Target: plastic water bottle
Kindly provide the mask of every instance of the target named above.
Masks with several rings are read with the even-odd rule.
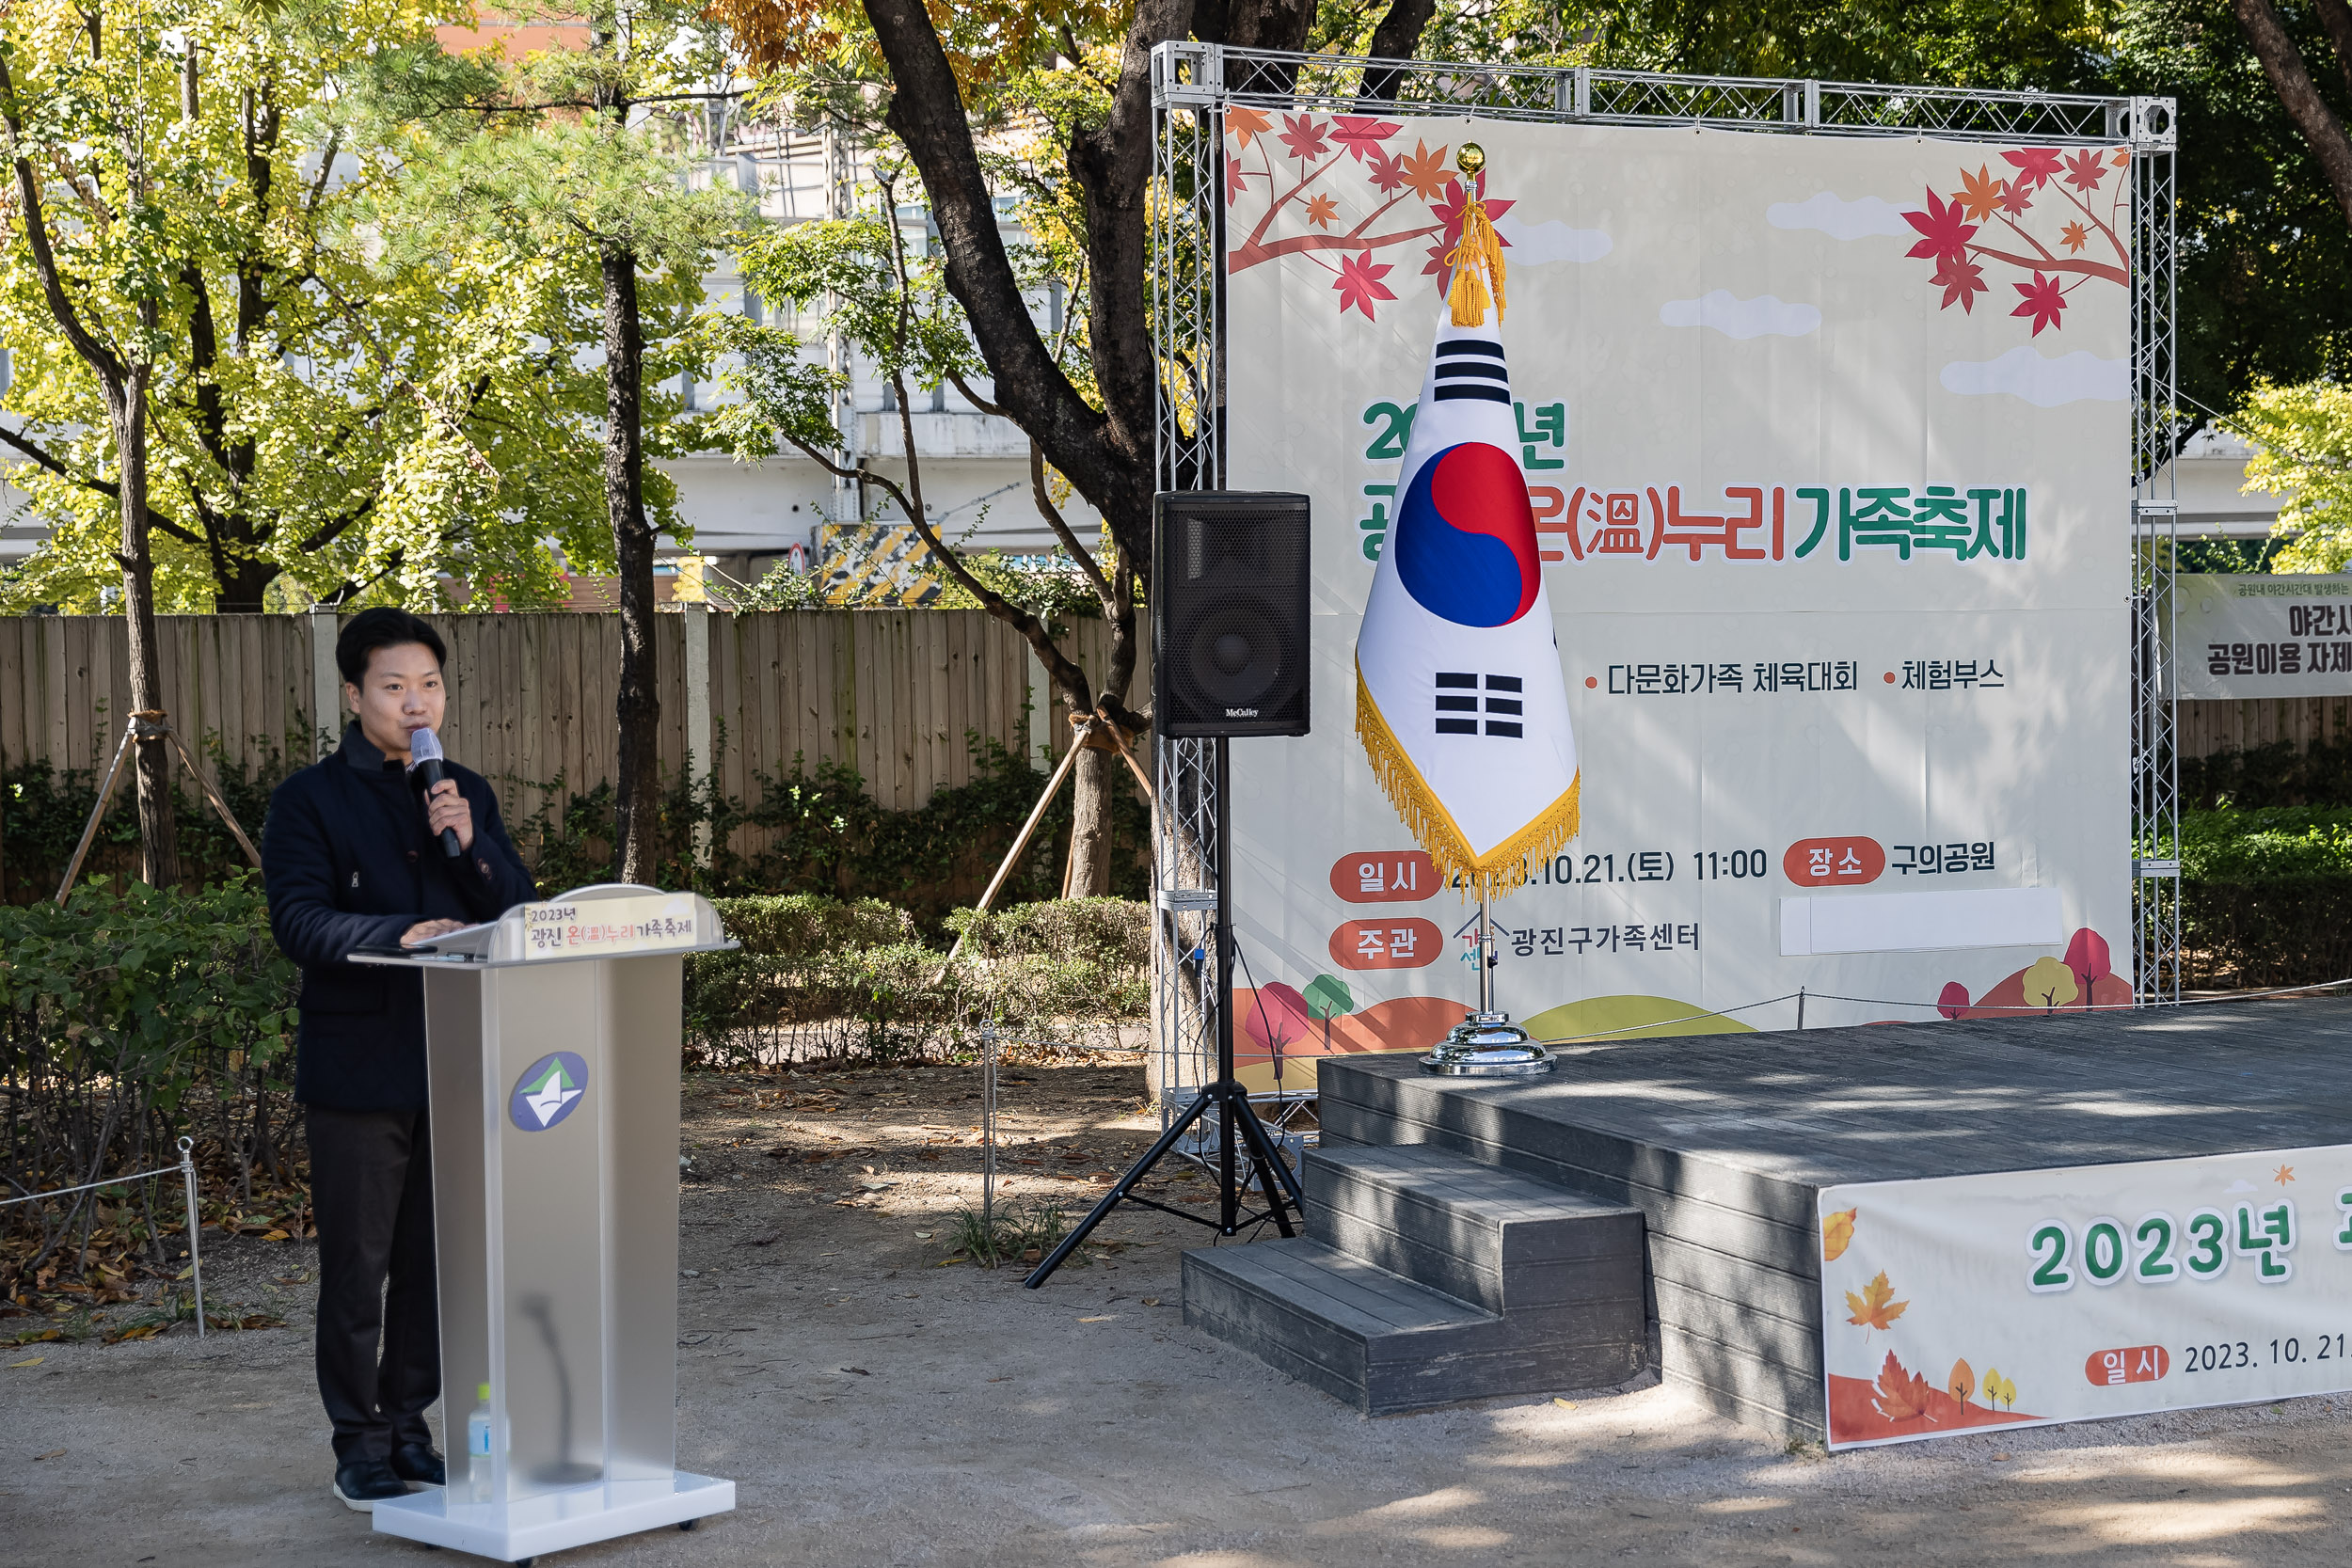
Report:
[[[489,1402],[490,1385],[484,1383],[478,1386],[478,1402],[468,1418],[469,1491],[472,1501],[489,1502],[492,1491],[492,1418]]]

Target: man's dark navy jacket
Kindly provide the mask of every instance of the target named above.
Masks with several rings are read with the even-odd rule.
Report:
[[[264,830],[263,869],[274,936],[281,949],[302,968],[295,1100],[342,1110],[422,1110],[427,1101],[421,975],[412,971],[343,962],[356,946],[395,944],[410,927],[426,919],[489,920],[536,894],[501,819],[493,790],[479,774],[452,763],[442,765],[471,809],[474,840],[468,855],[452,861],[428,829],[421,785],[364,737],[354,721],[335,755],[292,775],[274,793]]]

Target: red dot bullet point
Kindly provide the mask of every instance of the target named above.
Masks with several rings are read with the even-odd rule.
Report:
[[[1589,689],[1597,689],[1598,683],[1597,677],[1586,676],[1584,684]]]
[[[1883,679],[1886,684],[1893,684],[1896,679],[1896,675],[1892,671],[1883,673]]]

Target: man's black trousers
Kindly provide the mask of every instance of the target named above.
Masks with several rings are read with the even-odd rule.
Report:
[[[361,1459],[387,1460],[396,1447],[432,1440],[423,1414],[438,1396],[440,1376],[429,1134],[425,1111],[347,1111],[306,1106],[320,1267],[315,1349],[316,1370],[339,1465]]]

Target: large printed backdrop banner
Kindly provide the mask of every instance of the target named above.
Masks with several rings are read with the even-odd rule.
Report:
[[[1809,1025],[2128,1003],[2128,156],[2125,150],[1262,112],[1236,105],[1226,113],[1231,483],[1310,493],[1315,513],[1314,736],[1233,743],[1239,932],[1258,989],[1237,997],[1245,1080],[1303,1089],[1320,1053],[1426,1046],[1457,1020],[1474,987],[1458,937],[1473,912],[1419,851],[1377,783],[1353,725],[1358,633],[1388,529],[1466,198],[1454,160],[1466,138],[1486,149],[1486,202],[1508,262],[1507,355],[1516,429],[1581,768],[1581,832],[1499,903],[1499,1000],[1542,1038],[1660,1024],[1666,1033],[1789,1026],[1792,1006],[1688,1024],[1670,1021],[1807,990],[1867,1001],[1811,1003]],[[1438,736],[1437,691],[1383,717],[1513,768],[1508,735]]]

